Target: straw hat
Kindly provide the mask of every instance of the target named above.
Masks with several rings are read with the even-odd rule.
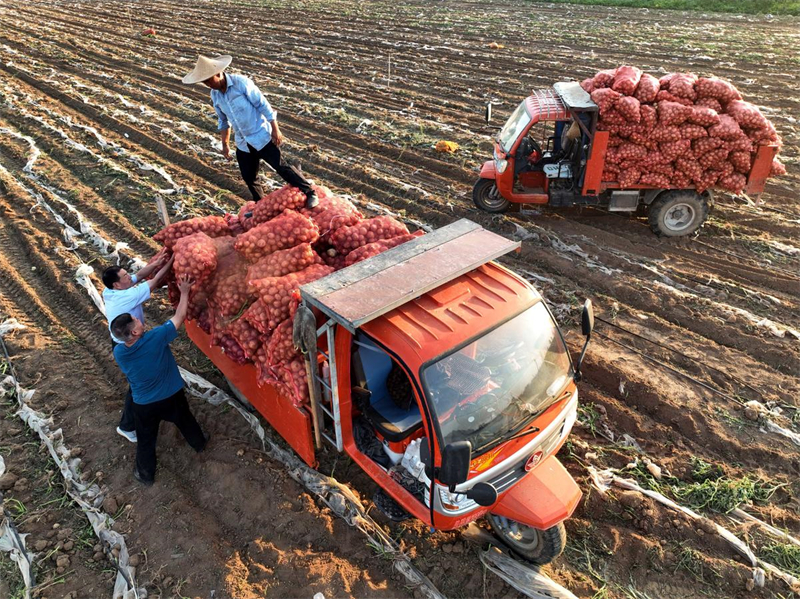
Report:
[[[212,59],[199,54],[196,65],[192,71],[182,78],[182,82],[186,84],[192,84],[199,83],[223,71],[232,61],[231,55],[222,55]]]

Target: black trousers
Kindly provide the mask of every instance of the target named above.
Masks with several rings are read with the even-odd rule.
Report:
[[[124,401],[122,415],[118,427],[125,432],[133,432],[135,429],[133,409],[132,389],[128,385],[127,393]],[[112,340],[112,358],[113,356],[113,350],[117,343]]]
[[[191,412],[183,389],[163,400],[146,404],[133,404],[133,408],[137,438],[136,466],[143,479],[154,480],[157,462],[156,453],[156,442],[161,421],[166,421],[175,424],[191,447],[198,452],[202,451],[205,447],[207,440],[195,418]]]
[[[313,192],[310,184],[305,178],[295,167],[290,165],[283,160],[280,150],[271,140],[263,149],[257,150],[248,144],[249,152],[243,152],[237,148],[236,155],[242,177],[252,195],[253,200],[257,201],[266,194],[255,183],[261,159],[265,160],[277,173],[287,183],[298,188],[307,196]]]

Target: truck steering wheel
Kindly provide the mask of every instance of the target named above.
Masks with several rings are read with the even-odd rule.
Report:
[[[530,156],[534,153],[536,153],[536,158],[532,164],[534,164],[540,160],[543,155],[541,147],[536,140],[527,134],[518,147],[515,157],[515,162],[521,166],[528,163]]]

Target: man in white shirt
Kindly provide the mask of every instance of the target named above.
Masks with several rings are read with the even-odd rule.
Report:
[[[150,298],[152,290],[161,287],[172,266],[173,258],[167,256],[166,250],[162,249],[148,264],[131,276],[124,268],[117,266],[108,267],[101,275],[105,286],[103,296],[110,333],[110,324],[118,315],[130,313],[144,323],[143,303]],[[134,422],[131,390],[129,386],[125,400],[121,420],[115,431],[128,440],[135,443],[137,439]],[[112,348],[123,341],[117,339],[111,334]],[[149,281],[145,279],[156,273]]]

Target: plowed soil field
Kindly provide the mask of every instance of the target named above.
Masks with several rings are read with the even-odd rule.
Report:
[[[502,235],[523,239],[523,252],[504,261],[541,289],[578,352],[582,342],[578,325],[583,298],[593,298],[599,318],[581,382],[580,423],[559,455],[585,494],[568,527],[566,552],[543,571],[581,598],[791,597],[791,586],[773,574],[753,589],[752,566],[705,521],[694,521],[638,493],[614,488],[603,494],[593,486],[588,467],[616,469],[729,529],[765,561],[800,578],[798,545],[724,513],[738,507],[796,538],[800,535],[800,447],[787,434],[800,435],[800,292],[800,98],[796,90],[800,20],[555,5],[524,2],[275,0],[245,1],[28,2],[5,0],[0,8],[0,319],[15,317],[28,328],[6,337],[22,385],[38,389],[31,404],[51,416],[70,447],[80,447],[83,470],[103,488],[149,597],[378,597],[420,596],[364,538],[303,490],[262,448],[237,412],[192,400],[191,406],[213,441],[198,457],[168,425],[161,429],[158,482],[144,489],[131,476],[134,447],[115,433],[125,386],[111,355],[103,317],[73,275],[82,262],[93,267],[92,283],[101,291],[100,272],[119,256],[149,258],[159,247],[149,237],[161,228],[154,198],[164,197],[173,219],[239,209],[247,194],[235,164],[220,155],[207,89],[179,83],[199,54],[233,54],[232,71],[250,75],[277,109],[288,141],[283,152],[313,180],[351,197],[368,213],[393,213],[414,227],[439,227],[465,216]],[[697,237],[671,240],[653,236],[644,218],[591,210],[530,210],[491,217],[472,206],[471,191],[480,163],[491,155],[491,136],[528,90],[625,63],[659,74],[679,70],[727,77],[773,121],[783,138],[787,176],[771,181],[759,202],[723,196]],[[96,548],[85,518],[59,493],[57,477],[6,399],[0,424],[0,451],[17,482],[4,490],[7,510],[35,550],[38,597],[110,597],[115,572]],[[415,522],[394,524],[370,510],[444,596],[510,598],[520,593],[482,566],[475,547],[458,533],[431,532]],[[375,486],[346,458],[323,452],[319,469],[348,485],[370,505]],[[214,366],[184,336],[172,346],[181,366],[225,386]],[[1,553],[0,596],[22,597],[12,563]],[[162,322],[171,312],[163,292],[147,304],[148,322]],[[438,154],[432,146],[442,139],[459,143],[458,153]],[[495,122],[482,119],[487,101],[494,102]],[[758,401],[769,414],[743,404]]]

